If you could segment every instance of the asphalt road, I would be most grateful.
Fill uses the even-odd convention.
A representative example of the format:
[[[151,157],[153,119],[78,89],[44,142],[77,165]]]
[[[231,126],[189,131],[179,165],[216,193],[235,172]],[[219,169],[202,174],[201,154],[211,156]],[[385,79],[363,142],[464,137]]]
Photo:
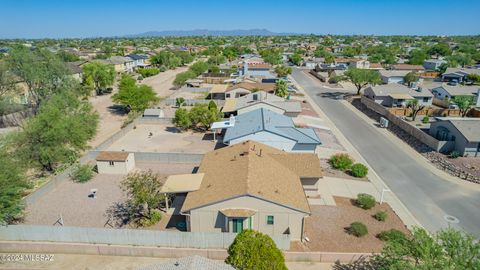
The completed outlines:
[[[297,69],[294,69],[292,76],[299,83],[350,142],[422,225],[428,230],[432,232],[444,227],[450,226],[463,229],[480,237],[480,191],[469,189],[463,186],[443,179],[435,175],[428,169],[417,163],[414,157],[400,149],[409,146],[405,144],[399,145],[395,144],[386,136],[380,132],[377,127],[365,121],[337,100],[327,97],[321,97],[326,93],[332,93],[331,89],[323,88],[317,80]],[[450,223],[445,220],[445,215],[451,215],[458,219],[460,223]]]

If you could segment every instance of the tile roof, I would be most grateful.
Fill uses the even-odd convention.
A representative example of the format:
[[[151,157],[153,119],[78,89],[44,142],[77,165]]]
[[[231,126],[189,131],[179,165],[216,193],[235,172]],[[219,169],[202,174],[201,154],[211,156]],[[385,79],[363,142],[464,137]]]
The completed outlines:
[[[275,84],[273,83],[258,83],[260,82],[253,83],[241,82],[243,83],[236,84],[228,87],[226,91],[227,92],[240,88],[243,88],[248,90],[251,91],[255,89],[261,90],[265,91],[270,92],[275,90]]]
[[[96,158],[97,161],[123,161],[127,160],[129,153],[130,152],[116,151],[104,151],[99,153]]]
[[[395,64],[390,67],[394,70],[415,70],[419,71],[420,70],[424,70],[425,68],[421,65],[402,64]]]
[[[296,128],[291,118],[285,115],[279,114],[267,109],[261,108],[249,112],[241,114],[236,117],[235,126],[228,128],[223,139],[227,143],[232,140],[237,139],[252,134],[263,131],[266,131],[289,139],[301,144],[321,144],[320,140],[316,134],[310,129],[304,129]]]
[[[182,212],[214,203],[245,195],[257,197],[306,213],[311,212],[299,177],[321,177],[322,175],[319,158],[316,154],[304,153],[289,153],[281,151],[267,145],[252,141],[244,142],[209,152],[203,158],[198,171],[205,174],[199,190],[188,193],[182,208]]]
[[[384,77],[403,77],[407,74],[411,72],[412,71],[406,70],[379,70],[380,75]]]
[[[273,94],[268,93],[264,91],[260,91],[248,94],[244,96],[238,98],[227,100],[222,110],[224,112],[229,112],[236,111],[240,109],[248,107],[262,102],[281,109],[288,113],[299,113],[302,111],[300,102],[296,101],[288,101],[283,98],[277,96]],[[253,98],[256,97],[256,99]]]

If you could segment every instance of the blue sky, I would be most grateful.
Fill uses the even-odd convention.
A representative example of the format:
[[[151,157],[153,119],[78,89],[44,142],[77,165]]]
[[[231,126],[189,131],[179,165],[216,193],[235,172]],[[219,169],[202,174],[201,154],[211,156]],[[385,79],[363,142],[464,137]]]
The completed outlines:
[[[149,0],[103,0],[65,0],[61,1],[53,0],[0,0],[0,38],[49,38],[109,36],[132,34],[150,31],[203,29],[220,30],[263,28],[276,32],[285,32],[327,34],[432,35],[463,35],[480,34],[480,0],[327,0],[297,0],[293,1],[275,0],[242,0],[204,1],[182,0],[173,1]]]

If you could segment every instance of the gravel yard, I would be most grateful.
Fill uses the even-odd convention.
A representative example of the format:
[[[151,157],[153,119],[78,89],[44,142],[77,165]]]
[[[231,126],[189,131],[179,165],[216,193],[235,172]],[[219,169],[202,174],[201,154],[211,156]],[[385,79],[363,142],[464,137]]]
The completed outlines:
[[[189,131],[181,132],[173,126],[167,125],[153,124],[155,125],[139,125],[120,139],[111,145],[108,149],[110,151],[123,151],[121,150],[136,152],[165,152],[188,153],[205,153],[214,149],[215,147],[215,142],[210,138],[209,134]]]
[[[333,169],[328,161],[328,159],[322,159],[324,158],[320,159],[322,170],[324,176],[347,179],[361,181],[368,181],[368,177],[362,178],[358,178],[351,175],[349,173],[338,170]]]
[[[25,224],[46,225],[53,225],[59,218],[62,214],[65,226],[96,227],[103,227],[107,221],[106,213],[108,209],[117,203],[123,202],[125,198],[119,184],[122,180],[124,176],[120,175],[106,175],[98,174],[91,180],[85,183],[76,183],[69,180],[64,182],[51,192],[45,195],[32,205],[28,205],[26,209],[27,214]],[[136,162],[136,169],[145,170],[151,169],[164,177],[173,174],[191,173],[197,164],[169,164],[150,162]],[[93,188],[97,189],[97,199],[89,198],[88,195]]]
[[[373,208],[369,210],[364,210],[354,205],[350,198],[334,197],[336,202],[337,206],[311,206],[312,216],[306,218],[305,225],[305,234],[311,240],[304,245],[300,244],[292,245],[292,250],[335,252],[377,252],[381,250],[384,243],[375,236],[380,232],[394,228],[402,231],[408,233],[407,229],[388,204],[378,204]],[[368,229],[368,235],[360,238],[346,233],[345,229],[354,221],[359,221],[365,224]],[[382,222],[372,218],[377,211],[385,211],[388,215],[386,221]]]

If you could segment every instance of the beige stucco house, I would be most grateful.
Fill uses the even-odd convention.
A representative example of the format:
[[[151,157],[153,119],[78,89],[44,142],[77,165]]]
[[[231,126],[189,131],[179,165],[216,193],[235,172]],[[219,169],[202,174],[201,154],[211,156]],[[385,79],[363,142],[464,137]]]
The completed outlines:
[[[103,174],[127,174],[135,168],[135,161],[133,153],[123,152],[108,151],[104,151],[99,154],[96,158],[97,170],[98,168],[98,173]]]
[[[181,214],[186,215],[187,229],[193,232],[239,232],[245,229],[253,229],[273,236],[277,235],[288,234],[291,240],[298,240],[302,239],[304,228],[304,218],[310,215],[310,209],[305,192],[317,189],[318,182],[322,175],[319,158],[315,154],[299,153],[288,153],[251,140],[207,153],[201,162],[198,173],[203,174],[199,186],[197,181],[193,184],[198,186],[188,192],[181,208]]]

